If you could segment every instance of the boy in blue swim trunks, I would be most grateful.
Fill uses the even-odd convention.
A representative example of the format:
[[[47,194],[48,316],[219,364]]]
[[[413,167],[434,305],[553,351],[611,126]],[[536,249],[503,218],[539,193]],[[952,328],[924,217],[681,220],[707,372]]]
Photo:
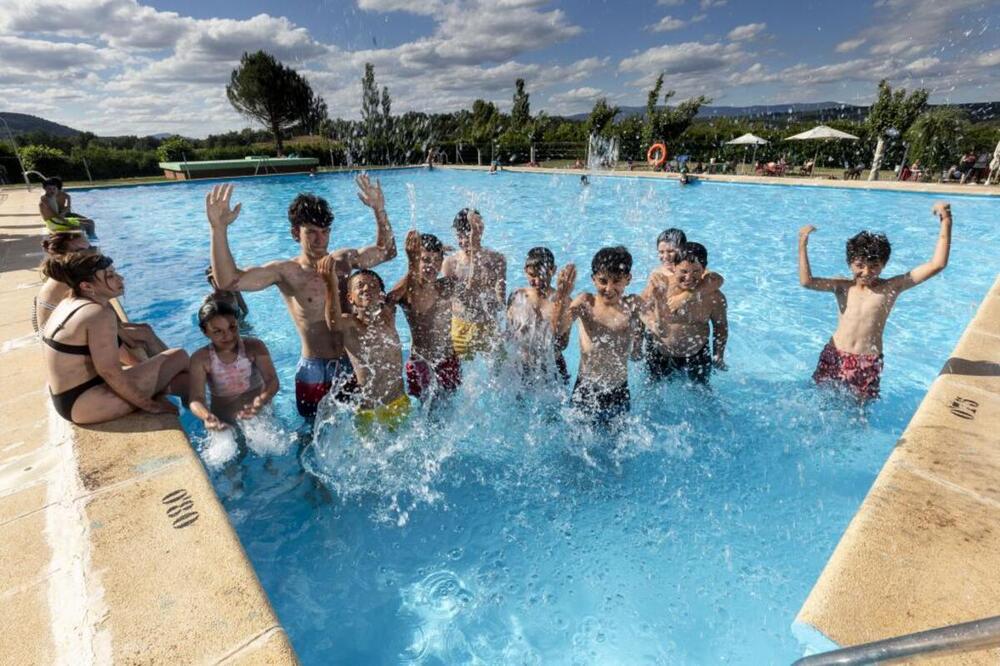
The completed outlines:
[[[239,291],[258,291],[274,286],[279,289],[301,338],[302,352],[296,375],[296,400],[299,413],[306,418],[314,417],[319,401],[334,387],[342,398],[347,393],[354,373],[340,334],[329,332],[325,318],[327,291],[326,282],[317,269],[320,261],[330,255],[339,278],[341,305],[346,304],[346,280],[353,270],[370,268],[396,257],[396,248],[380,185],[363,174],[356,178],[359,199],[373,211],[376,223],[376,239],[374,244],[360,249],[346,248],[328,252],[333,214],[325,200],[313,194],[299,194],[288,208],[291,235],[301,249],[296,257],[243,269],[238,269],[229,247],[227,229],[239,215],[241,206],[230,207],[233,185],[216,185],[206,197],[206,211],[211,227],[212,272],[220,289]]]

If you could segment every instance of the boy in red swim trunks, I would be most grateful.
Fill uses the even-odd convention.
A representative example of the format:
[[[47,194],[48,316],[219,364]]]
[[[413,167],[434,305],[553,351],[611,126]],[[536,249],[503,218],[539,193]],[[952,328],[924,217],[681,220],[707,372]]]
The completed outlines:
[[[412,339],[410,357],[405,366],[409,394],[423,401],[440,391],[454,392],[461,383],[461,367],[453,346],[451,334],[452,300],[456,292],[457,280],[439,276],[444,258],[444,246],[436,236],[411,230],[405,239],[405,249],[408,261],[408,272],[389,293],[388,300],[401,305],[410,327]]]
[[[799,269],[800,285],[810,289],[835,292],[840,312],[837,329],[821,353],[813,379],[818,384],[836,383],[844,386],[861,401],[878,398],[880,377],[883,366],[882,339],[885,324],[896,299],[901,292],[925,281],[942,271],[947,265],[950,250],[952,221],[950,205],[939,201],[931,210],[939,218],[940,230],[934,253],[930,261],[900,275],[885,280],[879,276],[889,259],[891,248],[885,235],[863,231],[847,241],[846,259],[853,278],[815,278],[812,274],[808,257],[808,236],[817,229],[812,224],[801,227],[799,234]]]

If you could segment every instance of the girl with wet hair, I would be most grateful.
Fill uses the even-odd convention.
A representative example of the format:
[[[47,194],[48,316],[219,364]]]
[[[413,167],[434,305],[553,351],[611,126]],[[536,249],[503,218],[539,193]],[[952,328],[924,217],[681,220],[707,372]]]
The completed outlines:
[[[101,423],[124,416],[137,409],[151,413],[176,413],[176,408],[165,399],[166,394],[178,395],[186,401],[188,355],[181,349],[167,349],[131,367],[122,368],[119,351],[118,319],[109,302],[123,293],[124,281],[114,270],[112,258],[96,253],[75,252],[65,256],[51,258],[47,265],[48,275],[71,288],[71,294],[57,305],[43,330],[43,351],[50,393],[55,411],[65,419],[77,424]]]

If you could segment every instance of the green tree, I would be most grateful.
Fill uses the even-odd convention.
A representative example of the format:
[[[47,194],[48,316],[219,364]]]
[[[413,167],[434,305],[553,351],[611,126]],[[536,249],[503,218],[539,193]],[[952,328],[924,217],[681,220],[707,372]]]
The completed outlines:
[[[321,129],[325,123],[329,121],[328,112],[328,108],[326,103],[322,96],[317,96],[313,97],[310,90],[311,98],[306,110],[306,114],[301,118],[300,122],[302,133],[308,135],[317,135],[322,133]]]
[[[711,99],[704,96],[689,99],[674,107],[667,106],[668,101],[675,95],[675,91],[670,90],[663,94],[663,106],[658,106],[659,97],[663,84],[663,73],[657,77],[653,87],[647,95],[646,118],[644,137],[647,146],[660,142],[668,144],[675,142],[691,124],[702,106],[710,103]]]
[[[230,103],[242,114],[261,123],[270,130],[274,140],[276,152],[280,157],[283,153],[282,131],[297,123],[307,114],[313,95],[308,82],[293,69],[285,66],[271,55],[263,51],[244,53],[238,67],[233,70],[226,91]]]
[[[964,114],[956,108],[940,108],[928,111],[919,116],[909,129],[906,136],[911,146],[911,154],[913,158],[920,161],[923,167],[935,170],[942,170],[956,163],[960,157],[963,143],[969,124]]]
[[[380,108],[380,100],[379,89],[375,80],[373,63],[366,63],[364,75],[362,81],[362,97],[361,120],[363,131],[364,159],[369,163],[375,163],[380,138],[382,119]]]
[[[877,180],[879,171],[884,158],[887,134],[891,130],[898,132],[897,136],[905,134],[910,127],[927,108],[928,90],[922,88],[913,91],[907,97],[906,90],[901,88],[894,91],[884,78],[879,84],[878,97],[869,110],[865,125],[870,135],[877,137],[877,141],[871,169],[868,180],[872,181]]]
[[[170,162],[179,161],[194,155],[194,146],[185,138],[175,135],[164,140],[156,150],[159,161],[164,162]]]
[[[613,126],[613,122],[620,110],[618,106],[610,106],[606,97],[600,97],[595,103],[586,121],[588,134],[595,135],[608,136]]]
[[[513,97],[513,104],[511,112],[511,124],[513,129],[517,131],[526,131],[531,120],[530,109],[529,95],[525,90],[525,83],[523,79],[518,78],[515,83],[516,88]]]
[[[393,163],[394,159],[393,150],[395,147],[393,121],[391,114],[391,99],[389,91],[387,87],[383,85],[381,99],[380,138],[384,153],[384,163]]]
[[[477,159],[481,165],[482,159],[481,151],[484,146],[492,146],[493,141],[502,133],[502,117],[495,104],[478,98],[473,104],[467,129],[469,142],[475,144],[477,151]]]

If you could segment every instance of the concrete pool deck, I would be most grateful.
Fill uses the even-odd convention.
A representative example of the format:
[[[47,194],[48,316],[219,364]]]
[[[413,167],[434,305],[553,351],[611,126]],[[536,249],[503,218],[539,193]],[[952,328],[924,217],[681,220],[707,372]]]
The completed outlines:
[[[0,192],[0,306],[6,314],[0,328],[0,375],[4,390],[0,399],[0,589],[0,652],[5,663],[30,664],[183,663],[222,664],[293,664],[298,662],[234,531],[176,417],[138,414],[100,426],[76,427],[54,414],[47,393],[41,347],[30,323],[31,303],[40,281],[42,227],[37,212],[37,192]]]
[[[0,298],[8,315],[0,325],[0,375],[6,389],[0,402],[0,528],[4,537],[0,547],[0,615],[8,628],[0,642],[0,652],[18,664],[137,662],[255,664],[295,664],[295,655],[198,460],[175,417],[136,415],[97,427],[71,427],[52,413],[46,394],[40,346],[30,327],[30,304],[39,283],[41,225],[36,210],[38,191],[0,191]],[[842,646],[1000,613],[1000,440],[1000,279],[993,286],[893,452],[801,610],[797,622]],[[1000,662],[1000,650],[951,657],[935,663],[992,664]],[[951,185],[936,194],[1000,194],[1000,189]],[[858,187],[923,192],[905,183],[861,183]],[[614,173],[624,177],[671,178],[669,174]],[[584,173],[565,169],[517,170],[569,175]],[[806,185],[810,182],[755,179],[771,185]],[[816,181],[822,185],[845,187],[844,181]]]

